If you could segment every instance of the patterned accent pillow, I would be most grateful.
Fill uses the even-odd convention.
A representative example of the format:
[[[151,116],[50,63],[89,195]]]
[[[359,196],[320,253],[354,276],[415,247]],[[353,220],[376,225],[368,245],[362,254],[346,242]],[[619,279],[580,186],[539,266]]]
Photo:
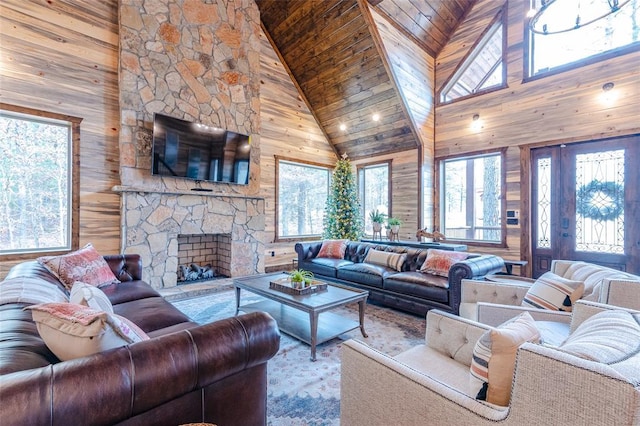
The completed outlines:
[[[29,306],[24,309],[30,309],[40,335],[47,346],[60,360],[67,360],[86,356],[106,350],[149,339],[147,335],[129,320],[118,315],[96,310],[86,306],[70,303],[48,303]]]
[[[406,253],[395,253],[382,251],[374,249],[370,249],[367,254],[363,262],[388,267],[397,271],[401,271],[407,256]]]
[[[86,246],[79,250],[66,254],[58,256],[44,256],[37,259],[41,264],[61,281],[69,291],[73,286],[74,282],[79,281],[96,286],[106,285],[120,282],[115,276],[107,263],[104,259],[95,249],[90,242]]]
[[[578,281],[570,280],[550,272],[546,272],[534,282],[525,295],[521,305],[527,307],[531,307],[550,310],[571,312],[575,302],[582,297],[584,290],[584,282]]]
[[[344,239],[337,240],[327,240],[323,241],[322,245],[319,252],[317,256],[319,258],[328,258],[343,259],[346,251],[348,240]]]
[[[485,401],[502,406],[509,405],[512,381],[515,368],[516,354],[518,348],[525,342],[540,343],[540,334],[535,325],[535,321],[528,312],[524,312],[518,316],[483,334],[476,344],[473,353],[472,362],[470,368],[470,388],[474,394],[477,390],[476,399]]]
[[[452,265],[459,261],[467,259],[469,253],[434,249],[427,249],[427,256],[423,264],[420,268],[419,271],[423,273],[428,273],[445,277],[448,277],[449,270]]]
[[[640,314],[633,314],[620,310],[606,310],[598,313],[588,318],[578,326],[558,349],[576,356],[593,361],[610,365],[627,360],[632,355],[640,351]]]
[[[70,292],[70,298],[69,302],[75,304],[83,305],[100,311],[104,311],[113,314],[114,312],[111,302],[104,292],[97,287],[78,281],[74,283],[74,284]]]

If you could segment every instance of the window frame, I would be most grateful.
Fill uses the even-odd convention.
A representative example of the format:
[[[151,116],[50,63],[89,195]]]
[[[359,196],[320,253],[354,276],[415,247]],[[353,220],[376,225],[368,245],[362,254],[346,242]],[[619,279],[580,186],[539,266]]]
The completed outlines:
[[[508,24],[507,15],[507,3],[505,2],[488,26],[484,30],[456,67],[452,74],[445,82],[438,91],[436,95],[436,105],[447,105],[506,88],[508,88],[507,77],[507,69],[508,65],[507,56],[508,43],[507,34]],[[500,22],[502,26],[502,56],[501,60],[502,64],[502,84],[494,86],[463,96],[447,101],[442,101],[442,96],[452,83],[463,74],[469,64],[467,62],[476,57],[482,49],[478,49],[479,45],[487,41],[484,37]],[[490,72],[482,81],[485,81]]]
[[[322,237],[322,233],[313,235],[282,237],[279,235],[280,225],[279,209],[280,203],[279,195],[280,191],[279,183],[280,179],[280,162],[282,161],[302,166],[310,166],[316,168],[323,168],[327,170],[328,176],[327,193],[329,193],[331,187],[332,171],[334,166],[321,163],[303,160],[290,157],[275,155],[275,192],[274,196],[275,200],[274,223],[274,229],[275,233],[273,242],[311,241],[321,239]]]
[[[467,160],[494,155],[496,154],[500,156],[501,165],[500,176],[501,191],[500,196],[500,211],[501,219],[500,228],[501,236],[500,241],[490,241],[472,240],[451,238],[447,235],[446,242],[456,243],[481,247],[507,248],[507,227],[506,214],[507,208],[506,204],[507,184],[506,157],[507,147],[504,148],[478,151],[467,153],[460,155],[452,155],[436,159],[436,168],[437,172],[435,176],[437,192],[436,197],[437,203],[436,216],[436,221],[438,228],[446,235],[443,221],[444,217],[442,210],[445,206],[444,200],[445,188],[443,188],[444,182],[444,166],[447,161],[456,160]]]
[[[534,81],[550,76],[556,75],[617,57],[640,51],[640,41],[616,48],[569,63],[557,66],[544,71],[533,74],[533,35],[529,28],[532,17],[527,16],[528,11],[533,7],[532,5],[535,0],[523,1],[523,15],[525,18],[523,28],[524,35],[523,36],[523,83]]]
[[[386,163],[388,172],[387,187],[387,197],[388,203],[387,209],[388,213],[387,217],[391,217],[393,215],[392,204],[392,160],[382,160],[382,161],[360,164],[356,166],[356,172],[358,187],[358,193],[362,210],[363,218],[363,224],[366,224],[367,217],[366,216],[366,207],[364,203],[363,194],[363,188],[360,187],[360,173],[368,168],[377,167]],[[372,234],[367,236],[372,236]]]
[[[71,179],[70,186],[70,217],[68,218],[70,226],[69,231],[69,248],[61,250],[32,250],[13,253],[0,254],[1,261],[17,261],[32,260],[35,254],[41,254],[49,256],[53,256],[65,254],[79,249],[79,241],[80,219],[79,215],[80,189],[80,125],[82,118],[78,117],[4,103],[0,103],[0,110],[5,111],[13,115],[21,115],[34,120],[64,122],[68,123],[71,133],[71,152],[69,156],[69,178]]]

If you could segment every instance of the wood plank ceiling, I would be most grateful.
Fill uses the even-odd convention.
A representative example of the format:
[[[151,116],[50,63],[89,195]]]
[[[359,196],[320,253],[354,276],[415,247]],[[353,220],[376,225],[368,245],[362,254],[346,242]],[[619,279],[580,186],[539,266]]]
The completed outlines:
[[[389,70],[385,65],[388,61],[368,9],[372,7],[392,25],[433,57],[437,55],[476,0],[367,0],[303,0],[256,0],[264,29],[322,129],[338,155],[347,154],[350,158],[355,159],[414,149],[419,143],[401,96]],[[378,121],[373,120],[374,113],[379,115]]]

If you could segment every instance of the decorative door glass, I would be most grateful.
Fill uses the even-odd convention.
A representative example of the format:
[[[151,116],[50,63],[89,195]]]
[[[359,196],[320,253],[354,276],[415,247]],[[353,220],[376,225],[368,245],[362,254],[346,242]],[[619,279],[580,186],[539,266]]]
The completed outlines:
[[[537,239],[536,244],[538,248],[551,248],[551,177],[551,156],[537,159],[537,186],[538,190],[537,195]]]

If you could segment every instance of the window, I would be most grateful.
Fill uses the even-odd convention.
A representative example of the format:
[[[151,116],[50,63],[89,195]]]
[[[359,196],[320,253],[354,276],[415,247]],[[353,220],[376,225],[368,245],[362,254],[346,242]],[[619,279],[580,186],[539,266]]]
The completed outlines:
[[[441,186],[440,190],[441,206],[440,219],[443,232],[449,240],[458,240],[491,243],[504,243],[504,229],[502,207],[504,180],[502,169],[503,153],[492,153],[477,156],[444,160],[441,164]]]
[[[441,91],[440,102],[445,103],[504,86],[506,79],[506,66],[504,66],[504,44],[506,40],[503,23],[501,17],[503,12],[500,12],[477,43],[470,51],[469,55],[465,58]]]
[[[290,161],[278,157],[276,161],[277,187],[278,194],[277,203],[277,234],[279,239],[307,237],[319,237],[323,230],[323,216],[330,183],[330,167]]]
[[[527,26],[529,36],[528,73],[530,77],[568,68],[577,62],[581,65],[603,59],[608,56],[608,52],[618,51],[623,52],[625,47],[640,48],[640,9],[638,0],[631,0],[620,7],[618,11],[604,18],[573,30],[579,12],[581,23],[586,23],[606,13],[609,9],[609,1],[600,1],[583,1],[582,4],[574,2],[558,1],[550,3],[547,10],[535,23],[535,28],[542,32],[546,27],[547,35],[534,32]],[[543,0],[532,0],[531,7],[537,11],[542,7]]]
[[[358,182],[359,194],[364,215],[365,235],[373,235],[373,227],[372,222],[369,216],[371,212],[378,210],[378,212],[388,215],[390,210],[389,207],[389,172],[390,166],[388,162],[380,164],[365,166],[358,168]]]
[[[77,180],[73,178],[76,171],[73,165],[77,160],[77,142],[80,120],[53,114],[4,105],[0,115],[0,204],[3,210],[0,216],[0,254],[16,257],[33,252],[62,252],[77,248]]]

